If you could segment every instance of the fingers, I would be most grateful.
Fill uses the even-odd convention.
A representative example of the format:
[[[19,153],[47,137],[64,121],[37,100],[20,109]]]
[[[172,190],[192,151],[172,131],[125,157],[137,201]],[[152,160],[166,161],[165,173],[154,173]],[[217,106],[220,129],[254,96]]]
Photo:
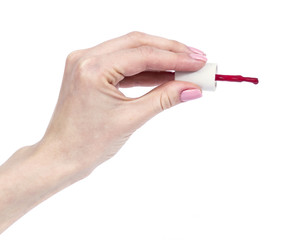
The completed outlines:
[[[157,87],[148,93],[141,97],[128,102],[130,106],[129,111],[130,115],[136,116],[135,123],[138,126],[140,126],[153,117],[159,113],[180,103],[186,101],[195,99],[201,97],[202,95],[201,89],[196,85],[192,83],[179,81],[170,81]]]
[[[135,48],[142,46],[148,46],[164,50],[171,51],[177,53],[189,53],[193,51],[193,47],[191,50],[188,46],[177,41],[164,38],[147,34],[140,32],[132,32],[125,35],[105,42],[98,45],[94,47],[94,50],[99,52],[99,54],[104,54],[122,50],[126,49]]]
[[[191,48],[179,42],[139,32],[133,32],[105,42],[92,48],[72,54],[71,60],[76,58],[76,61],[71,61],[77,64],[81,70],[94,71],[94,78],[98,81],[103,80],[115,86],[120,82],[120,87],[139,86],[155,86],[174,79],[171,73],[163,73],[168,70],[183,71],[196,71],[203,67],[207,60],[204,53],[197,49]],[[163,72],[161,73],[148,73],[138,74],[145,71]]]
[[[198,54],[176,53],[172,52],[151,47],[144,46],[138,48],[123,50],[109,54],[107,58],[107,62],[112,66],[107,66],[111,69],[113,69],[121,75],[125,77],[132,76],[145,71],[165,71],[169,70],[182,71],[197,71],[205,65],[205,61],[202,55]],[[110,81],[115,85],[124,78],[121,77]]]
[[[119,87],[124,88],[136,87],[137,86],[146,87],[157,86],[173,80],[174,80],[174,72],[165,71],[159,72],[153,71],[149,71],[147,72],[143,72],[136,75],[125,78],[119,83]]]

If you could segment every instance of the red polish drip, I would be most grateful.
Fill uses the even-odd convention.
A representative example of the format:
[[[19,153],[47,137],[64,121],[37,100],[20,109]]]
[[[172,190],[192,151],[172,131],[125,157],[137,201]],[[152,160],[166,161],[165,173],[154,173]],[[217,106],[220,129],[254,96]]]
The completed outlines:
[[[222,81],[239,82],[250,82],[256,84],[258,84],[259,83],[258,78],[244,77],[240,75],[224,75],[216,74],[215,80],[218,81]]]

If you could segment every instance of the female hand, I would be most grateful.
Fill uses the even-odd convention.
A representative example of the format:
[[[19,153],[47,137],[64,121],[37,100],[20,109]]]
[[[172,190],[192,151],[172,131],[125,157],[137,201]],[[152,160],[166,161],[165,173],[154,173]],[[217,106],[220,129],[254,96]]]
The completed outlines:
[[[55,193],[86,176],[101,163],[113,156],[131,135],[136,130],[148,120],[160,112],[181,102],[201,97],[201,90],[197,85],[188,82],[172,81],[174,77],[172,72],[166,70],[187,71],[195,71],[203,67],[206,61],[205,55],[199,50],[187,46],[178,42],[137,32],[133,32],[124,36],[108,41],[91,48],[73,52],[68,56],[58,102],[47,130],[41,141],[34,145],[20,149],[7,161],[0,168],[0,233],[28,211]],[[119,91],[119,87],[146,86],[153,86],[160,85],[142,97],[132,99],[125,96]]]
[[[68,55],[60,96],[52,119],[44,137],[40,143],[46,146],[50,145],[59,152],[67,155],[66,159],[79,166],[82,171],[87,170],[87,174],[98,165],[114,155],[136,129],[158,113],[183,101],[196,98],[201,96],[201,91],[198,86],[188,82],[172,81],[174,77],[173,73],[165,70],[188,71],[195,71],[204,66],[206,59],[202,52],[178,42],[138,32],[133,32],[126,35],[103,43],[91,48],[74,52]],[[146,86],[154,85],[161,85],[142,97],[133,99],[125,96],[119,91],[119,87]]]

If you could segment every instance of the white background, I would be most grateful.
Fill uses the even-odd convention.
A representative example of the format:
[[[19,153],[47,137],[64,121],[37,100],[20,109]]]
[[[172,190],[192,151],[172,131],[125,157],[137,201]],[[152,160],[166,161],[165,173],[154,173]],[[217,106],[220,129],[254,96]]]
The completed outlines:
[[[107,239],[157,240],[277,239],[303,239],[303,155],[302,151],[303,135],[302,118],[303,88],[302,65],[303,47],[302,26],[303,18],[301,1],[240,0],[176,1],[163,0],[145,1],[134,0],[100,1],[61,1],[10,0],[0,2],[0,107],[1,111],[0,130],[0,161],[4,162],[19,147],[37,142],[43,135],[57,100],[67,53],[74,50],[88,47],[135,30],[178,40],[207,52],[209,62],[219,63],[219,73],[259,77],[261,83],[257,86],[247,83],[219,83],[216,93],[204,92],[201,99],[177,106],[157,116],[136,132],[116,156],[96,169],[91,176],[54,196],[33,210],[8,229],[0,239]],[[142,89],[132,89],[125,92],[132,95],[143,93]]]

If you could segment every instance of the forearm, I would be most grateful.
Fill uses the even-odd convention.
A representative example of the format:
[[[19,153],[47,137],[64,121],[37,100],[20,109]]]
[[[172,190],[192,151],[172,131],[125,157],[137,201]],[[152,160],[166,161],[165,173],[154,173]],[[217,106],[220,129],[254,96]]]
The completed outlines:
[[[77,172],[78,167],[69,163],[68,159],[61,161],[65,154],[59,153],[54,149],[45,150],[39,146],[34,145],[29,147],[24,147],[11,156],[12,157],[0,167],[0,233],[2,232],[17,220],[30,210],[57,192],[73,183],[81,178]]]

